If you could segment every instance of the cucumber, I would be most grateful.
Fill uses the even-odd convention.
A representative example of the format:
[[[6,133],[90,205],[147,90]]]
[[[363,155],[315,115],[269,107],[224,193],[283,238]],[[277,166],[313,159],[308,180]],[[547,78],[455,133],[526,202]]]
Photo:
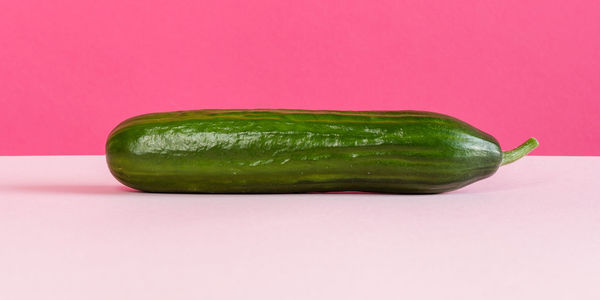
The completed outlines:
[[[109,169],[115,178],[128,187],[147,192],[209,193],[286,193],[352,191],[412,194],[430,194],[454,190],[490,176],[496,172],[500,165],[512,162],[534,149],[538,144],[534,137],[512,151],[503,152],[495,138],[458,119],[438,113],[418,111],[320,111],[279,109],[227,110],[218,109],[154,113],[137,116],[124,121],[111,131],[106,144],[106,157]]]

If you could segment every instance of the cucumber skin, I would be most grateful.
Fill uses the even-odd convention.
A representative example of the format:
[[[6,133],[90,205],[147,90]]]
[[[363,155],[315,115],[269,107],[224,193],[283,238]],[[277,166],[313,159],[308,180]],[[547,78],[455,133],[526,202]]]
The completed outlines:
[[[284,193],[354,191],[408,194],[430,194],[454,190],[490,176],[496,172],[502,159],[502,151],[495,138],[455,118],[437,113],[417,111],[321,111],[274,109],[256,109],[252,110],[200,110],[145,114],[125,120],[110,133],[106,145],[106,157],[109,169],[115,178],[125,185],[138,190],[150,192],[205,193]]]

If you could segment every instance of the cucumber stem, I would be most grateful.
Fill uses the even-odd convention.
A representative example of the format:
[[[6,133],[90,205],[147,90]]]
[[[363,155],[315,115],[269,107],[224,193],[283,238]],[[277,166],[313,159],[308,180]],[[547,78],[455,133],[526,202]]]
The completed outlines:
[[[504,153],[502,158],[501,165],[505,165],[513,162],[523,157],[536,148],[539,144],[536,139],[532,137],[519,146],[512,150],[502,152]]]

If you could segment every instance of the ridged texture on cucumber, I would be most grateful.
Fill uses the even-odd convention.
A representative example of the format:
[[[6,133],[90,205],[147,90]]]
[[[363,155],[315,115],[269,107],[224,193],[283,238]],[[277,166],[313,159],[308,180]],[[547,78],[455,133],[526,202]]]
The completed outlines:
[[[129,119],[120,124],[111,132],[106,145],[106,157],[111,172],[120,182],[134,189],[151,192],[218,193],[274,193],[352,191],[395,193],[438,193],[456,189],[487,177],[496,172],[502,160],[502,151],[495,138],[455,118],[437,113],[414,111],[338,111],[266,110],[204,110],[146,114]]]

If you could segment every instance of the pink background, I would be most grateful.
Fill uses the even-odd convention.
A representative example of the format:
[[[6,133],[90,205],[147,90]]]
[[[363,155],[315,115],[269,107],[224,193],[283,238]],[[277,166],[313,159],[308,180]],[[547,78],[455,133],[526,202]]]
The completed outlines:
[[[600,155],[600,2],[596,0],[498,1],[395,1],[342,1],[320,0],[292,1],[269,0],[245,1],[218,0],[196,1],[68,0],[62,1],[0,0],[0,155],[65,154],[103,154],[106,135],[121,120],[137,114],[160,111],[212,108],[262,108],[431,110],[456,116],[497,137],[504,148],[512,148],[530,136],[536,136],[542,144],[533,154],[548,155]]]

